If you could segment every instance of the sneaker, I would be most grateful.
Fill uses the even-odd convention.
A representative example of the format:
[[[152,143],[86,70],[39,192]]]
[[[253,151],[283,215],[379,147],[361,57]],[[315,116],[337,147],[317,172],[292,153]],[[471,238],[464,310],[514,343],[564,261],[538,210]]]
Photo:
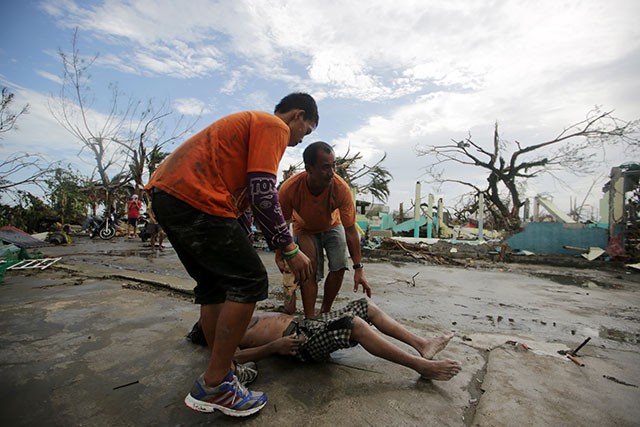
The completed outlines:
[[[256,378],[258,374],[257,365],[253,362],[249,362],[242,364],[234,362],[235,367],[234,372],[239,382],[245,386],[253,382]]]
[[[265,393],[249,391],[246,387],[241,384],[231,370],[221,384],[215,387],[207,387],[204,381],[203,374],[197,379],[191,391],[185,398],[185,405],[191,409],[196,411],[210,413],[214,412],[216,409],[229,416],[240,417],[248,416],[258,412],[266,405],[267,397]]]
[[[193,343],[199,345],[203,346],[207,346],[206,338],[198,320],[193,326],[191,331],[187,334],[186,338]]]

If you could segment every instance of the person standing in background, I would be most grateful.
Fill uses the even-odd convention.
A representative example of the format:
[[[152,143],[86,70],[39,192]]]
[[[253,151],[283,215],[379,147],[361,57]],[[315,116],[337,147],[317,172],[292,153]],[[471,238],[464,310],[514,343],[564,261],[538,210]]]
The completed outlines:
[[[137,222],[140,215],[140,211],[142,207],[142,203],[138,199],[138,195],[133,194],[130,199],[127,203],[127,238],[135,238],[137,235]]]

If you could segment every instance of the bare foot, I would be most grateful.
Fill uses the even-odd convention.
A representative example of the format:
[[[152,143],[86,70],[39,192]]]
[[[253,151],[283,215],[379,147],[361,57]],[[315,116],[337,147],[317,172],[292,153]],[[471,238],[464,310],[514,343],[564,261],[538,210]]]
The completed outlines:
[[[426,343],[423,348],[420,352],[421,356],[426,359],[431,359],[438,353],[444,349],[448,344],[451,339],[455,336],[455,332],[451,332],[451,333],[430,339],[426,340]]]
[[[459,362],[448,359],[445,360],[439,360],[435,361],[431,360],[425,360],[425,364],[424,368],[418,371],[421,375],[421,378],[431,380],[448,381],[461,371],[461,366]]]

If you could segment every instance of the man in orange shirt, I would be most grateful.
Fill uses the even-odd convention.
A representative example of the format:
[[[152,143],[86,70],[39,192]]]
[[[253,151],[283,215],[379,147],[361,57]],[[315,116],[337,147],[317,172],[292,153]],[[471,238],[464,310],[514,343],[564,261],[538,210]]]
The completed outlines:
[[[232,357],[249,323],[257,301],[265,299],[268,294],[268,278],[266,270],[239,220],[250,208],[270,247],[285,252],[288,266],[298,282],[305,282],[312,272],[310,261],[294,242],[282,215],[275,186],[278,166],[287,146],[294,147],[316,128],[319,120],[316,102],[309,94],[293,93],[282,99],[272,114],[254,111],[236,113],[218,120],[182,144],[157,169],[146,188],[151,194],[154,213],[187,271],[196,282],[195,302],[201,305],[200,319],[211,354],[206,370],[197,380],[184,402],[192,410],[204,412],[220,411],[230,416],[247,416],[257,412],[265,406],[267,399],[265,393],[248,391],[235,375]]]
[[[300,284],[305,318],[315,318],[315,306],[318,290],[318,282],[322,279],[324,271],[324,250],[327,254],[329,272],[325,281],[321,313],[329,312],[342,284],[344,273],[347,268],[346,250],[347,248],[353,262],[354,274],[354,292],[357,292],[360,284],[367,296],[371,297],[371,290],[365,278],[361,261],[360,237],[356,227],[356,216],[350,188],[346,182],[335,173],[335,155],[331,146],[325,142],[319,141],[311,144],[305,149],[303,156],[305,171],[291,177],[282,184],[278,193],[285,220],[293,222],[293,231],[301,250],[310,258],[313,266],[313,275],[303,282],[295,282]],[[283,251],[276,250],[276,262],[281,271],[285,272],[289,271],[283,258]],[[290,303],[285,305],[285,311],[290,314],[295,311],[295,294]]]

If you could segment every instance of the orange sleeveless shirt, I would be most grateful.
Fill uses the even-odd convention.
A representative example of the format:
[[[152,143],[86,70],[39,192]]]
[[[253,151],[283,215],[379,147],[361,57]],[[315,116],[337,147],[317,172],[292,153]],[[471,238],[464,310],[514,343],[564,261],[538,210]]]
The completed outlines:
[[[151,178],[145,189],[157,188],[170,194],[197,209],[214,216],[238,218],[249,206],[247,196],[247,172],[262,172],[277,175],[278,165],[290,140],[290,129],[279,117],[268,113],[247,111],[230,115],[215,122],[183,143],[160,165]]]

